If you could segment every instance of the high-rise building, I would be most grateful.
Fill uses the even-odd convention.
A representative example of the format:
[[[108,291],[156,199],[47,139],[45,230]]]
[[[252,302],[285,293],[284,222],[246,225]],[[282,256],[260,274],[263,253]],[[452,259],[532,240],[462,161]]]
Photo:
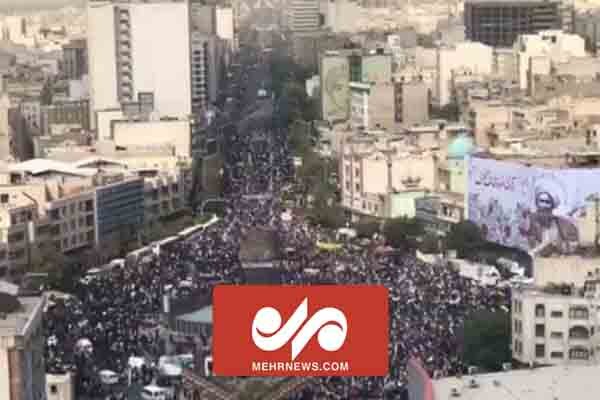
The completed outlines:
[[[91,96],[91,107],[93,111],[119,108],[134,101],[139,93],[153,93],[155,109],[161,116],[186,117],[191,114],[191,64],[190,47],[189,4],[184,0],[152,2],[117,0],[90,2],[88,6],[88,44]]]
[[[571,5],[559,0],[466,0],[464,7],[464,17],[467,39],[480,42],[495,47],[511,47],[520,34],[530,34],[553,29],[561,29],[566,32],[573,32],[573,9]]]
[[[320,7],[318,0],[291,0],[290,5],[291,10],[290,15],[289,27],[292,32],[310,32],[318,30],[321,24]]]
[[[8,400],[42,400],[46,398],[45,370],[43,357],[44,347],[44,338],[42,332],[42,319],[45,302],[44,297],[17,297],[14,289],[11,294],[6,292],[4,287],[0,293],[0,398]],[[4,286],[12,286],[5,283]]]
[[[72,80],[77,80],[81,79],[83,75],[87,74],[88,69],[87,64],[87,45],[85,39],[76,39],[78,40],[73,40],[69,43],[63,46],[63,71],[67,79]]]

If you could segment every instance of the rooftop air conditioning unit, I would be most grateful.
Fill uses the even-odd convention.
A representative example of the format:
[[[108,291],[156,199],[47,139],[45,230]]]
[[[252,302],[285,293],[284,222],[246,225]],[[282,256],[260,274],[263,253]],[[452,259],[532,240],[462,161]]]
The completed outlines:
[[[467,370],[468,371],[468,375],[474,375],[478,373],[478,368],[475,366],[469,366]]]
[[[460,397],[460,391],[456,388],[452,388],[451,391],[451,397]]]
[[[502,364],[502,370],[505,371],[510,371],[512,368],[512,364],[507,362],[503,363]]]
[[[470,379],[469,384],[469,388],[477,388],[479,387],[479,383],[474,379]]]

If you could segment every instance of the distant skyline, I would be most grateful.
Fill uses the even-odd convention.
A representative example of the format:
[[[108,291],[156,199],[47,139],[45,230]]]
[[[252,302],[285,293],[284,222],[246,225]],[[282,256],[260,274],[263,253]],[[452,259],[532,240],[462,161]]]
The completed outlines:
[[[44,9],[53,9],[57,8],[71,5],[78,6],[84,5],[86,0],[0,0],[0,12],[5,11],[24,9],[30,10],[35,8]]]

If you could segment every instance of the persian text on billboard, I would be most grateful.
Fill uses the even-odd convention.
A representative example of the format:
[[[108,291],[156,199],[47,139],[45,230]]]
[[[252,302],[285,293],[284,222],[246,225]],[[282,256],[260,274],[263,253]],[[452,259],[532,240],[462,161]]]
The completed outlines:
[[[571,252],[579,245],[580,237],[576,221],[585,210],[586,199],[591,195],[600,192],[600,169],[551,169],[525,166],[519,164],[479,158],[471,158],[469,162],[468,205],[468,218],[479,225],[488,240],[507,246],[521,248],[528,251],[539,250],[551,245],[558,251],[565,253]]]

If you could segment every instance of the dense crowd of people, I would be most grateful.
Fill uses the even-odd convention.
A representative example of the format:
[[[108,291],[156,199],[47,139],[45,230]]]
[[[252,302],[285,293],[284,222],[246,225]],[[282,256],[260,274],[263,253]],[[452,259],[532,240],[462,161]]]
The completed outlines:
[[[251,228],[264,227],[277,231],[284,256],[280,281],[291,284],[335,283],[342,284],[379,284],[388,287],[390,295],[390,372],[386,378],[325,378],[314,380],[290,398],[294,400],[323,399],[364,399],[397,398],[406,381],[406,362],[411,357],[419,357],[432,376],[445,376],[460,372],[465,368],[457,351],[459,329],[467,314],[476,310],[494,310],[506,306],[508,299],[503,289],[480,287],[447,267],[424,263],[411,254],[383,253],[376,250],[384,244],[380,238],[368,238],[360,242],[350,241],[337,251],[324,251],[315,246],[316,241],[332,234],[293,215],[292,220],[280,218],[285,209],[280,196],[282,188],[292,186],[294,171],[285,131],[271,128],[266,123],[263,129],[229,134],[225,139],[225,161],[223,171],[225,206],[220,220],[201,232],[162,248],[143,262],[114,269],[108,274],[79,282],[74,293],[68,296],[51,298],[45,317],[46,342],[45,351],[47,370],[53,374],[76,369],[78,382],[77,391],[83,395],[97,393],[101,384],[98,372],[109,369],[124,379],[133,368],[132,380],[146,385],[157,377],[155,362],[166,349],[166,339],[157,327],[164,294],[180,297],[203,290],[209,297],[214,283],[244,283],[244,278],[238,257],[241,239]],[[142,367],[131,368],[131,356],[148,360]],[[203,345],[210,346],[210,338],[202,338]]]

